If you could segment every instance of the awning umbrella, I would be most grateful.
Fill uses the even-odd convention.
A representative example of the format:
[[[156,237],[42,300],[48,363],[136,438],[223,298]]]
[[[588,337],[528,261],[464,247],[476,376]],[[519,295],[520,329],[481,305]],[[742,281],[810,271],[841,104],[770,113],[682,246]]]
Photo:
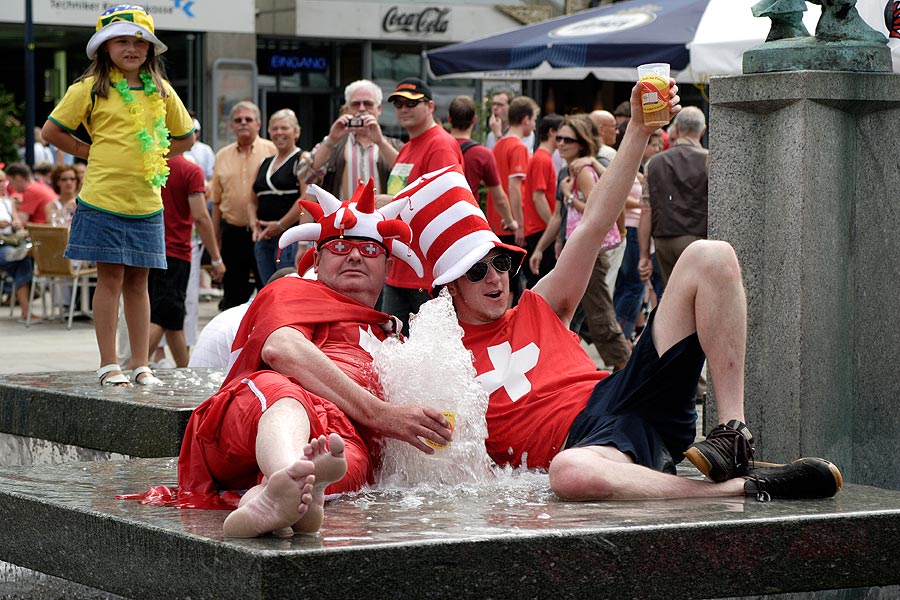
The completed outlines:
[[[740,74],[742,52],[764,41],[770,26],[770,19],[753,17],[751,9],[756,0],[629,0],[466,42],[446,46],[427,53],[431,71],[437,77],[500,79],[583,79],[592,73],[597,79],[611,81],[634,81],[637,77],[636,67],[640,64],[655,62],[669,62],[676,80],[686,82],[705,81],[711,75]],[[873,27],[886,34],[883,16],[885,0],[858,0],[860,13]],[[803,20],[810,32],[814,32],[820,8],[809,4]]]

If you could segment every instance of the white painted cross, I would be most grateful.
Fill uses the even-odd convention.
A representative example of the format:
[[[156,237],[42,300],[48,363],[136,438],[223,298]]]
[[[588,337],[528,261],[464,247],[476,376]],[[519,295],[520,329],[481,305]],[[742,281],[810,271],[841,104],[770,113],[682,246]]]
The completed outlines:
[[[381,341],[375,335],[370,325],[366,330],[359,326],[360,337],[359,344],[360,347],[374,357],[374,353],[380,345]]]
[[[533,342],[513,353],[511,345],[508,341],[488,348],[488,355],[494,368],[476,377],[489,395],[501,387],[504,387],[512,402],[516,402],[531,390],[532,386],[526,375],[537,363],[540,353],[539,347]]]

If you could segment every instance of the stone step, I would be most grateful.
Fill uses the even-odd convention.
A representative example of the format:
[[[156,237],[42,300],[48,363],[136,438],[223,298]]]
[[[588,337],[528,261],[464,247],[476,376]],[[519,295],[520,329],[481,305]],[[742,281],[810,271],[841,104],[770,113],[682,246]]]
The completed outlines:
[[[318,535],[246,540],[223,539],[221,528],[226,512],[151,507],[113,498],[117,494],[142,492],[152,484],[174,484],[175,459],[140,459],[35,467],[0,468],[0,560],[128,598],[296,598],[300,597],[433,598],[705,598],[900,585],[900,492],[849,484],[834,500],[757,502],[752,499],[729,499],[580,503],[557,502],[547,490],[546,476],[528,475],[538,482],[526,492],[499,484],[472,494],[369,491],[330,502],[323,530]]]
[[[220,369],[174,369],[158,371],[164,385],[127,388],[99,387],[94,372],[62,372],[0,376],[0,432],[22,438],[43,440],[58,444],[139,457],[164,457],[178,454],[184,430],[192,410],[217,390],[224,376]],[[57,449],[55,454],[66,454]]]

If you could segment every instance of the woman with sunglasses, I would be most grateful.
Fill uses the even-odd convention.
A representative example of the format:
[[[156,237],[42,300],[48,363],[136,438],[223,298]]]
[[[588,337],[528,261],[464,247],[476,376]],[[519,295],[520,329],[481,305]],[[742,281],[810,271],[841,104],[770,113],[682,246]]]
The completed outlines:
[[[579,114],[566,117],[557,133],[557,148],[561,156],[566,162],[566,169],[560,172],[555,212],[531,259],[529,267],[535,269],[540,263],[543,252],[556,237],[558,231],[562,246],[580,223],[586,205],[586,201],[604,169],[596,159],[598,137],[596,127],[587,115]],[[611,292],[606,283],[606,276],[611,266],[605,252],[601,252],[595,264],[587,290],[571,324],[572,329],[584,337],[590,337],[605,364],[620,368],[626,363],[631,351],[630,345],[623,335],[616,318]]]
[[[64,225],[69,226],[76,208],[77,193],[79,186],[79,177],[73,165],[57,165],[50,173],[52,187],[58,195],[58,199],[45,207],[47,222],[54,225]]]

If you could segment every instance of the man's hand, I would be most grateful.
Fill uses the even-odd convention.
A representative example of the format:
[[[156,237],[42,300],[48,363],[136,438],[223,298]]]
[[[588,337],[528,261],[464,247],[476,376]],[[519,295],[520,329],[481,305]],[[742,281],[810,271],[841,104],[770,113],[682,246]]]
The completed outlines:
[[[529,260],[529,267],[531,271],[534,275],[539,275],[541,260],[542,262],[543,251],[535,249],[532,254],[531,258]]]
[[[446,445],[450,443],[452,436],[452,431],[449,421],[437,409],[412,405],[393,405],[385,403],[378,422],[372,426],[376,432],[386,437],[394,438],[408,443],[426,454],[432,454],[436,451],[422,440],[427,439],[439,445]]]
[[[381,144],[383,140],[383,133],[376,117],[371,114],[364,114],[357,117],[356,118],[363,120],[363,126],[357,129],[366,134],[370,140],[376,144]]]
[[[649,282],[653,272],[653,267],[652,260],[649,258],[643,257],[639,259],[638,267],[638,271],[642,282],[647,283]]]
[[[524,228],[517,228],[514,232],[514,240],[516,245],[523,248],[526,246],[526,241],[525,237]]]
[[[210,266],[210,276],[213,281],[220,281],[224,275],[226,271],[226,267],[222,261],[217,265],[214,264]]]
[[[644,126],[644,115],[642,105],[642,88],[640,83],[637,83],[632,90],[632,94],[630,99],[632,116],[629,122],[629,127],[633,125],[644,129],[648,135],[659,129],[658,125]],[[669,103],[670,119],[673,119],[677,113],[681,111],[680,100],[680,96],[678,96],[678,87],[674,79],[670,78],[669,83]]]
[[[502,136],[502,121],[498,115],[492,114],[489,119],[489,127],[494,136],[498,141]]]

